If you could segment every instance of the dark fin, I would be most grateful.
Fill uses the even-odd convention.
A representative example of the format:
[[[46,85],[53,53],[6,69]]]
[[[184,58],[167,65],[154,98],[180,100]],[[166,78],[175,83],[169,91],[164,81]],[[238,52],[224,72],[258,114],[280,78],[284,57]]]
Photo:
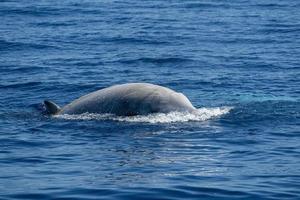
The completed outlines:
[[[60,107],[53,102],[46,100],[44,102],[46,109],[47,113],[51,114],[52,115],[57,114],[61,109]]]

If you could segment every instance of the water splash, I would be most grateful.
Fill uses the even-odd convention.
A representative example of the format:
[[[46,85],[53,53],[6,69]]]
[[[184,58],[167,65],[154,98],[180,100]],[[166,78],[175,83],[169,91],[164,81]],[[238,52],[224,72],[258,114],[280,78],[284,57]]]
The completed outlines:
[[[108,120],[119,121],[130,122],[163,123],[181,122],[196,121],[204,121],[222,116],[223,115],[229,113],[232,107],[218,107],[214,108],[200,108],[196,110],[197,111],[192,113],[184,112],[157,113],[148,115],[128,116],[118,116],[111,114],[98,114],[86,113],[78,115],[70,115],[66,114],[53,116],[56,118],[71,120]]]

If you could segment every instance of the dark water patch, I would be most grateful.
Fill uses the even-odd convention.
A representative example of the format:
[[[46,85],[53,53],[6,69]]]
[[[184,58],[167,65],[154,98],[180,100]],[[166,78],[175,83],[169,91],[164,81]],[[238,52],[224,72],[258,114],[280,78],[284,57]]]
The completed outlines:
[[[270,39],[262,38],[264,39],[255,38],[257,39],[248,38],[242,37],[244,38],[229,38],[225,40],[219,41],[221,40],[215,40],[216,43],[233,44],[240,44],[238,45],[245,44],[253,45],[258,44],[275,44],[273,43],[280,44],[285,44],[291,42],[289,39],[284,39],[286,40],[280,39]],[[265,33],[266,30],[262,31]]]
[[[47,199],[45,200],[49,199],[53,199],[53,197],[49,194],[32,193],[31,193],[25,193],[21,194],[14,194],[6,196],[9,198],[7,199]]]
[[[34,141],[18,139],[14,138],[15,139],[5,139],[1,138],[0,141],[2,147],[21,147],[19,148],[28,147],[28,148],[35,147],[42,147],[46,145],[47,145],[47,143],[42,141]]]
[[[96,40],[100,40],[99,39],[103,42],[105,42],[117,44],[127,44],[134,45],[132,44],[139,45],[164,45],[168,44],[168,42],[158,39],[151,38],[147,38],[129,37],[120,36],[116,37],[113,37],[100,39],[100,38]]]
[[[60,66],[71,67],[80,67],[82,68],[77,68],[78,70],[81,69],[87,69],[91,70],[90,67],[96,67],[92,70],[100,72],[102,72],[98,69],[103,66],[103,67],[107,68],[107,67],[103,61],[103,59],[100,55],[99,57],[81,58],[62,58],[50,59],[46,59],[44,60],[44,64],[47,65],[58,67],[57,70],[63,70],[59,72],[63,72],[65,69],[60,69]]]
[[[69,63],[69,66],[77,66],[82,67],[80,66],[85,67],[94,66],[98,67],[97,66],[99,67],[104,65],[104,63],[100,61],[93,61],[95,62],[91,61],[76,61],[78,62],[73,62]],[[98,71],[96,68],[95,71]],[[89,74],[92,72],[88,72]]]
[[[182,7],[188,9],[215,9],[213,10],[218,9],[227,9],[231,7],[231,5],[230,4],[215,2],[188,2],[181,4],[177,4],[178,7]]]
[[[35,88],[42,84],[42,82],[37,82],[33,81],[35,82],[28,82],[20,83],[10,84],[4,85],[0,85],[0,90],[1,88],[5,89],[8,88],[6,89],[10,88],[9,89],[13,88],[16,89],[23,88],[30,89]]]
[[[27,51],[29,49],[42,50],[53,49],[58,48],[53,46],[42,44],[32,43],[16,42],[8,41],[4,40],[0,40],[0,52],[20,51]]]
[[[242,198],[245,199],[249,198],[250,196],[254,197],[256,195],[252,196],[251,194],[245,192],[226,190],[224,190],[216,188],[202,187],[183,186],[177,186],[176,188],[184,190],[191,191],[197,194],[199,194],[207,195],[207,197],[214,198],[223,198],[230,197],[236,199]],[[203,195],[199,195],[201,196]]]
[[[284,27],[275,25],[271,27],[273,28],[268,28],[268,26],[267,26],[264,28],[259,29],[258,32],[260,32],[266,34],[279,35],[287,33],[298,33],[300,30],[300,25],[293,27]],[[276,40],[276,43],[286,43],[291,42],[291,39],[285,39],[285,40],[281,38]],[[274,40],[273,43],[275,42]]]
[[[296,158],[297,155],[299,155],[300,151],[299,151],[297,146],[284,146],[286,147],[282,146],[284,147],[275,147],[272,152],[273,153],[277,154],[275,155],[285,156],[283,155],[288,154],[292,156],[293,154]],[[300,136],[300,134],[297,135],[296,133],[295,133],[299,138]]]
[[[280,130],[280,129],[276,131],[272,131],[270,134],[277,137],[282,137],[295,138],[299,138],[300,136],[299,132],[295,131],[285,130],[287,129]],[[300,124],[295,125],[298,126],[300,125]],[[290,132],[285,132],[288,131]]]
[[[104,189],[88,188],[75,188],[65,191],[54,193],[57,197],[61,196],[63,198],[72,198],[72,196],[76,198],[76,194],[80,194],[81,198],[87,198],[87,199],[95,197],[98,198],[102,199],[103,198],[108,198],[109,196],[113,196],[118,192],[113,190],[108,189]]]
[[[288,7],[292,7],[295,5],[291,3],[255,3],[257,4],[253,4],[252,6],[262,8],[278,9],[286,8]]]
[[[46,70],[46,68],[42,66],[22,65],[18,64],[19,65],[1,65],[0,67],[1,71],[2,69],[1,74],[11,74],[15,73],[22,74],[31,74],[40,73]]]
[[[45,21],[43,22],[33,23],[34,26],[41,27],[52,27],[50,28],[57,27],[65,27],[78,25],[78,23],[76,23],[73,21],[68,21],[56,22],[58,21],[51,22]]]
[[[28,6],[24,5],[20,6],[12,6],[6,5],[8,6],[3,6],[1,10],[0,8],[0,15],[5,16],[14,16],[12,17],[18,16],[22,16],[27,17],[25,16],[34,17],[42,17],[57,16],[64,15],[65,13],[64,9],[61,7],[54,7],[42,6],[34,5]]]
[[[32,165],[43,164],[49,162],[45,159],[40,157],[23,157],[15,158],[11,157],[13,158],[7,159],[8,158],[0,159],[1,160],[0,162],[4,164],[14,164],[18,165],[19,164]]]
[[[143,57],[145,58],[141,58],[130,60],[123,60],[119,61],[119,62],[127,64],[138,63],[148,63],[159,64],[178,63],[182,63],[193,62],[193,60],[181,58],[175,57],[171,57],[163,58],[165,57],[157,58]]]
[[[299,23],[295,23],[291,24],[285,23],[281,21],[277,20],[270,20],[269,23],[267,23],[263,25],[264,27],[273,28],[285,29],[294,28],[299,28],[300,26],[300,24]]]
[[[63,60],[57,59],[59,60],[47,61],[47,64],[49,64],[53,66],[63,66],[61,65],[68,67],[66,66],[75,67],[82,67],[83,69],[87,69],[92,66],[97,67],[105,66],[103,62],[101,60],[89,59],[88,60],[84,59],[80,60],[74,59],[69,59]],[[90,68],[88,73],[92,73],[90,72],[93,71],[93,70],[99,72],[99,70],[97,68],[92,70]]]
[[[79,154],[67,153],[66,153],[59,153],[61,154],[49,155],[49,160],[54,161],[74,161],[74,157],[75,158],[82,155]]]

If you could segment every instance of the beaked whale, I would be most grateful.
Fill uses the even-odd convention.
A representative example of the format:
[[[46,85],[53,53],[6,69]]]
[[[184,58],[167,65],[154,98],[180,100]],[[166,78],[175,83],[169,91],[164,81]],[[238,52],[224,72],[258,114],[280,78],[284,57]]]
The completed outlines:
[[[53,102],[46,100],[44,102],[47,113],[52,115],[61,114],[72,114],[95,113],[108,113],[122,116],[145,115],[153,113],[168,113],[173,111],[186,112],[193,112],[197,110],[192,104],[187,97],[182,94],[165,87],[148,83],[128,83],[126,84],[116,85],[96,91],[81,97],[61,108]]]

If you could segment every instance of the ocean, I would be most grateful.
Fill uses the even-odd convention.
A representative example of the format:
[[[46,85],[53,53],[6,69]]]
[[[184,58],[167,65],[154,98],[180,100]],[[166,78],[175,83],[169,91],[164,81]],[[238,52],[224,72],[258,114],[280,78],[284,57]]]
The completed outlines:
[[[300,199],[300,21],[300,2],[296,0],[256,0],[250,1],[240,0],[228,1],[208,0],[202,1],[156,0],[152,1],[88,0],[53,0],[33,1],[1,0],[0,6],[0,199],[107,199],[111,200],[126,199],[230,199]],[[133,82],[145,82],[161,85],[185,94],[199,111],[197,115],[176,112],[165,114],[160,113],[143,116],[120,117],[103,114],[92,114],[51,116],[45,115],[43,101],[49,99],[62,106],[85,94],[113,85]]]

